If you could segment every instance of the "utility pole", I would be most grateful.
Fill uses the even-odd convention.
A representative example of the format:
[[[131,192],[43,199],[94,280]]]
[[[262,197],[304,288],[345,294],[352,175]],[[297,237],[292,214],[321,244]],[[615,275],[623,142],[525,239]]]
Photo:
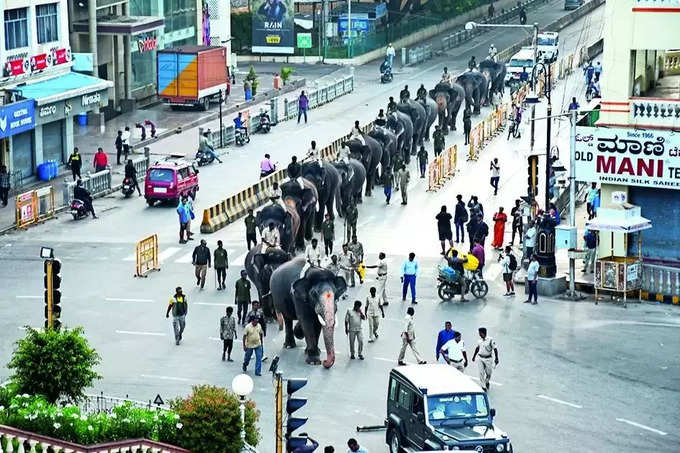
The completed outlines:
[[[547,106],[546,149],[546,162],[545,185],[545,203],[544,212],[549,212],[551,196],[550,195],[551,183],[550,185],[552,165],[550,153],[551,147],[551,129],[552,117],[551,94],[551,83],[550,79],[551,75],[551,66],[548,64],[544,73],[545,87],[545,91],[548,103]]]
[[[223,139],[223,120],[222,105],[224,101],[223,92],[222,88],[220,90],[219,111],[219,119],[220,141],[220,148],[224,148]]]
[[[282,435],[283,425],[283,378],[281,372],[275,372],[274,381],[275,379],[275,437],[276,453],[283,453],[283,439]]]
[[[570,164],[569,187],[569,224],[572,229],[576,229],[576,215],[575,211],[576,207],[576,179],[575,174],[576,158],[575,154],[576,142],[576,133],[577,111],[572,109],[570,117],[571,122],[570,139]],[[572,255],[569,259],[569,297],[576,298],[575,283],[575,259]]]
[[[347,22],[348,34],[348,58],[352,58],[352,40],[351,19],[351,0],[348,0],[348,18]]]
[[[532,95],[534,99],[537,99],[538,97],[536,89],[536,74],[535,70],[538,62],[538,23],[534,23],[533,26],[534,33],[533,34],[533,59],[534,65],[532,69]],[[530,151],[533,155],[535,140],[535,101],[532,105],[531,119],[530,138]]]

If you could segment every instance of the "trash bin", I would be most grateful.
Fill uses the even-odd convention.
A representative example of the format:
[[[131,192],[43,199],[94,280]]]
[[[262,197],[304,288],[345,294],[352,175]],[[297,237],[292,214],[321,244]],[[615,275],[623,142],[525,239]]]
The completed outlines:
[[[78,125],[83,126],[87,126],[87,115],[86,113],[82,113],[77,115],[76,116],[78,124]]]
[[[48,162],[44,162],[40,164],[39,164],[37,168],[38,172],[38,176],[41,181],[49,181],[50,179],[50,173],[49,164]]]

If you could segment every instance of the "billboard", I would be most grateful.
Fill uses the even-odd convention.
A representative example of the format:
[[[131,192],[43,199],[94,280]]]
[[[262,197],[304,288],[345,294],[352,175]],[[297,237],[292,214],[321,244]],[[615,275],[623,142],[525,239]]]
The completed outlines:
[[[680,136],[672,131],[656,130],[641,130],[622,128],[577,127],[575,154],[576,159],[575,176],[578,181],[597,182],[611,184],[672,189],[680,190]]]
[[[253,0],[252,5],[253,10],[252,19],[252,53],[293,54],[295,42],[294,39],[294,15],[293,0]]]

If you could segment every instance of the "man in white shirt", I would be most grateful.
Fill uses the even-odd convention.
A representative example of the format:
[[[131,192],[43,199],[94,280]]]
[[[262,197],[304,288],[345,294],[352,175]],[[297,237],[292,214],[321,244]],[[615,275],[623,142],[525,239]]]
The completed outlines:
[[[267,228],[262,235],[262,240],[267,249],[272,248],[280,248],[280,235],[278,229],[276,229],[274,223],[270,222]]]
[[[375,287],[371,287],[369,291],[369,295],[366,300],[365,309],[366,315],[368,319],[369,333],[369,338],[368,342],[371,343],[375,341],[378,337],[378,330],[381,313],[384,318],[384,313],[382,308],[380,299],[377,295],[377,291]]]
[[[377,268],[377,274],[376,278],[377,284],[377,294],[381,301],[383,306],[387,306],[389,304],[386,292],[386,286],[388,267],[385,253],[380,252],[378,256],[379,260],[377,265],[368,265],[364,267],[367,269]]]
[[[467,355],[464,346],[464,342],[461,341],[461,332],[455,332],[453,339],[445,343],[441,348],[439,352],[447,363],[463,373],[468,364]]]
[[[321,267],[321,256],[320,251],[318,247],[318,239],[313,238],[310,245],[307,246],[305,252],[305,264],[300,272],[300,278],[303,278],[310,267]]]
[[[481,326],[478,330],[480,338],[472,358],[473,363],[478,355],[479,359],[479,379],[483,390],[488,392],[491,377],[494,367],[498,365],[499,361],[498,357],[498,353],[495,341],[490,337],[487,336],[487,329]],[[492,363],[492,355],[495,355],[495,359]]]
[[[309,149],[308,148],[307,158],[311,160],[312,161],[317,161],[320,166],[322,166],[322,161],[320,151],[317,147],[316,141],[313,140]]]
[[[394,66],[393,65],[393,61],[396,54],[395,50],[391,43],[389,43],[386,50],[386,58],[388,59],[390,67]]]
[[[524,257],[530,259],[533,254],[535,246],[537,232],[534,220],[529,222],[529,227],[525,233],[523,242],[525,249],[525,253]]]
[[[537,256],[535,254],[531,256],[531,260],[527,272],[528,298],[524,303],[528,303],[537,304],[537,281],[539,270],[539,264],[537,260]],[[533,303],[531,300],[533,294]]]
[[[122,133],[121,138],[123,146],[123,153],[126,161],[128,158],[129,153],[130,151],[130,138],[131,136],[130,129],[127,125]]]
[[[404,361],[406,349],[410,346],[414,356],[419,364],[424,364],[427,362],[422,359],[416,347],[415,338],[415,332],[413,318],[415,311],[412,306],[407,308],[407,314],[404,320],[404,328],[401,334],[402,344],[398,359],[398,365],[400,366],[407,365]]]

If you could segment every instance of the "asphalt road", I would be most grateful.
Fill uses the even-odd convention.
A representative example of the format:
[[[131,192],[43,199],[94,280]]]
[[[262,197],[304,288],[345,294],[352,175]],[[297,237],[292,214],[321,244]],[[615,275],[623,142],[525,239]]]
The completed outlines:
[[[676,423],[680,389],[679,318],[676,307],[646,304],[627,306],[541,300],[537,306],[521,305],[522,295],[506,300],[494,252],[487,250],[489,297],[466,304],[438,302],[434,282],[438,253],[434,216],[442,204],[453,205],[454,194],[479,195],[488,217],[500,206],[508,207],[525,189],[527,136],[518,141],[494,140],[477,163],[467,163],[460,154],[461,172],[438,193],[425,193],[425,180],[417,178],[414,167],[408,207],[400,207],[398,192],[391,206],[385,206],[379,190],[360,207],[359,232],[371,263],[382,250],[390,259],[389,305],[378,342],[365,346],[366,361],[350,361],[342,332],[336,332],[337,362],[331,370],[304,365],[302,348],[281,351],[282,334],[270,328],[265,349],[270,358],[279,353],[285,377],[309,377],[309,385],[301,392],[311,400],[299,413],[311,419],[303,429],[341,452],[347,438],[355,435],[370,452],[386,451],[383,433],[355,434],[354,426],[379,424],[384,420],[387,376],[396,361],[400,343],[399,334],[406,305],[401,303],[398,270],[407,252],[416,251],[422,271],[418,279],[417,334],[420,350],[433,361],[436,335],[445,320],[451,320],[472,353],[478,326],[486,326],[499,345],[500,365],[494,374],[490,398],[498,412],[497,423],[508,432],[517,451],[601,451],[605,452],[676,451],[680,438]],[[240,372],[240,351],[235,352],[236,363],[220,362],[219,317],[233,300],[233,289],[218,294],[210,275],[209,286],[202,292],[193,286],[190,247],[177,244],[176,217],[173,208],[146,208],[142,200],[122,200],[115,194],[96,203],[102,219],[76,222],[64,217],[20,233],[2,236],[0,246],[2,301],[0,305],[0,362],[6,363],[23,325],[42,325],[42,264],[38,257],[39,245],[53,246],[63,262],[63,320],[68,326],[84,325],[88,338],[104,358],[100,371],[104,377],[92,391],[144,400],[153,399],[158,392],[166,400],[189,392],[192,385],[202,383],[229,386],[233,376]],[[304,150],[311,139],[324,143],[347,131],[355,118],[367,122],[405,82],[414,90],[421,81],[432,86],[444,64],[461,72],[470,55],[484,56],[491,41],[500,49],[519,37],[506,31],[484,35],[482,40],[416,68],[409,68],[396,75],[394,86],[379,85],[377,68],[357,68],[357,92],[312,113],[309,127],[287,123],[230,154],[228,164],[203,168],[197,209],[255,180],[258,159],[268,150],[282,163]],[[133,279],[135,240],[155,231],[160,236],[162,269],[145,279]],[[171,324],[163,317],[168,299],[177,285],[184,285],[191,303],[183,345],[174,346]],[[231,287],[245,256],[244,227],[240,222],[206,237],[211,247],[220,238],[232,257],[228,277]],[[261,409],[262,452],[273,451],[272,384],[268,376],[257,378],[253,398]],[[562,55],[601,34],[602,9],[561,33]],[[501,158],[501,193],[493,198],[488,183],[488,158]],[[577,74],[557,87],[553,103],[584,91]],[[364,285],[350,291],[350,298],[338,304],[340,320],[352,300],[364,298],[373,276]],[[547,7],[535,20],[548,22],[562,11]],[[555,130],[555,141],[565,143],[564,124]],[[460,142],[460,135],[449,135],[447,143]],[[477,376],[475,366],[466,373]]]

